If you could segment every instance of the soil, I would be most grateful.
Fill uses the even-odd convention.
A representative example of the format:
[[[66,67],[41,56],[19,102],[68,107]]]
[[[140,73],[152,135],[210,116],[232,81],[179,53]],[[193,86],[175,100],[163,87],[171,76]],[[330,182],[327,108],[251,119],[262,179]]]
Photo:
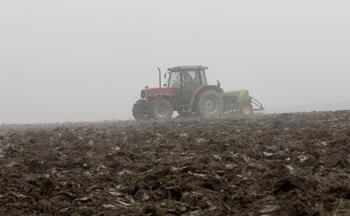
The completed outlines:
[[[186,216],[213,215],[332,215],[349,213],[350,205],[350,112],[346,111],[271,115],[264,115],[247,118],[236,118],[220,120],[175,120],[167,123],[147,122],[111,122],[47,125],[2,126],[0,130],[0,215],[181,215]]]

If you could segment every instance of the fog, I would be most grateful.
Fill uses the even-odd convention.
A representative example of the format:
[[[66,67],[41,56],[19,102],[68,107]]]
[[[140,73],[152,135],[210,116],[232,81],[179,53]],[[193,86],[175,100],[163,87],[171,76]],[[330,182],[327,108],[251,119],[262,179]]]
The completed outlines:
[[[201,64],[209,67],[208,78],[213,83],[220,79],[224,90],[247,89],[267,107],[267,112],[279,111],[296,111],[302,107],[309,109],[313,106],[317,109],[350,108],[349,62],[350,56],[350,2],[346,0],[223,0],[219,1],[205,0],[179,0],[175,1],[159,0],[138,1],[134,0],[123,1],[107,0],[98,1],[86,0],[62,0],[58,1],[36,0],[1,0],[0,5],[0,123],[22,123],[107,120],[114,119],[132,119],[131,106],[138,99],[141,89],[146,85],[155,87],[158,83],[156,67],[160,67],[164,70],[170,66]]]

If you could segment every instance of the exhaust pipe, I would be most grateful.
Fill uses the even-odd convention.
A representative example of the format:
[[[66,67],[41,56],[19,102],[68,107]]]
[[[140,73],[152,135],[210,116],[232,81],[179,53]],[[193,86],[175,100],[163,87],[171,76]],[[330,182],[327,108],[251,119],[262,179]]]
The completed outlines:
[[[159,67],[157,68],[159,72],[159,88],[162,88],[162,84],[161,75],[161,69]]]

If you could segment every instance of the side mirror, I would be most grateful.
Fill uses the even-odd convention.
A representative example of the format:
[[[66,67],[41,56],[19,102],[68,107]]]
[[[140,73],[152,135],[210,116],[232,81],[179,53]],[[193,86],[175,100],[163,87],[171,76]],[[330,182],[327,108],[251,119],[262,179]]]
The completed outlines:
[[[167,87],[167,84],[163,84],[163,87]]]

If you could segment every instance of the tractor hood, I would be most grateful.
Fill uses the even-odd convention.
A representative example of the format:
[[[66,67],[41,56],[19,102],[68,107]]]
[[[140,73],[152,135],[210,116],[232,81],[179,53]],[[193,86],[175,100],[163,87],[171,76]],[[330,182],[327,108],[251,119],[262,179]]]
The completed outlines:
[[[146,90],[149,95],[176,95],[176,90],[178,89],[174,88],[147,88]]]
[[[153,100],[157,98],[159,96],[175,96],[177,92],[177,89],[175,88],[146,88],[146,90],[149,100]]]

